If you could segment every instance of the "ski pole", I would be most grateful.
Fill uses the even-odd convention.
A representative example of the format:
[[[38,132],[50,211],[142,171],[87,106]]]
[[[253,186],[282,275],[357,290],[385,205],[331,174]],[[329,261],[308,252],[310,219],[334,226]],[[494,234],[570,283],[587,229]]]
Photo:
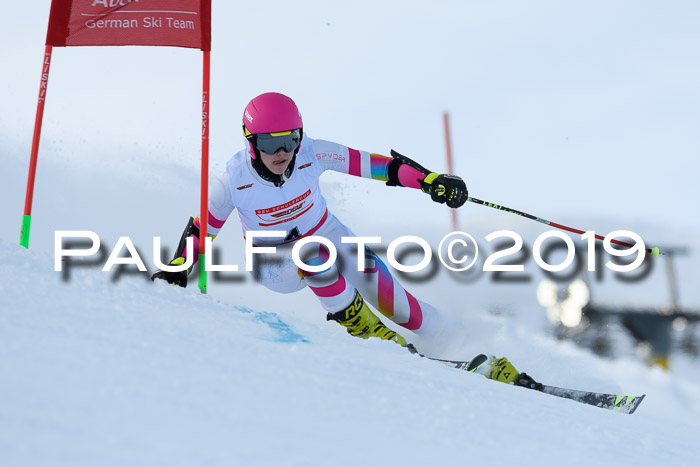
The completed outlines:
[[[579,234],[583,234],[587,232],[580,230],[550,221],[527,213],[500,205],[488,202],[475,198],[469,197],[467,200],[473,203],[489,207],[528,218],[552,227]],[[644,249],[655,257],[661,254],[658,247]],[[635,245],[615,239],[611,239],[610,242],[629,247],[634,247]],[[601,240],[605,240],[605,237],[595,234],[595,238]]]

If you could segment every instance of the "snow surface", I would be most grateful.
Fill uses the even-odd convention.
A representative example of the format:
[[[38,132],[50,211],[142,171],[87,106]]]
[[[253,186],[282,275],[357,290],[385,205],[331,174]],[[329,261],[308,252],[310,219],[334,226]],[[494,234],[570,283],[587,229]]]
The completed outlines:
[[[49,0],[3,5],[2,41],[0,86],[0,217],[0,466],[55,465],[444,465],[520,463],[546,465],[695,465],[700,424],[700,379],[697,360],[673,356],[671,373],[647,368],[630,354],[616,360],[601,359],[570,343],[555,341],[534,293],[541,274],[530,260],[526,267],[533,280],[521,283],[494,283],[487,275],[455,276],[438,267],[421,280],[401,279],[413,294],[437,306],[453,323],[452,333],[435,342],[414,340],[433,356],[466,360],[481,351],[509,357],[518,368],[551,385],[648,397],[633,416],[626,416],[495,383],[411,355],[394,344],[353,339],[326,317],[308,289],[286,297],[266,291],[244,273],[212,278],[208,294],[152,282],[129,267],[110,274],[99,270],[119,237],[129,235],[152,272],[152,237],[160,236],[171,252],[189,215],[198,213],[200,56],[196,51],[152,48],[56,49],[52,66],[34,203],[30,251],[17,246]],[[696,254],[700,239],[697,129],[700,73],[696,62],[698,4],[694,2],[540,2],[358,2],[341,6],[318,2],[271,2],[246,8],[214,1],[212,67],[212,175],[223,169],[226,159],[241,147],[240,112],[250,97],[272,89],[287,93],[300,103],[309,135],[387,154],[392,147],[437,170],[444,170],[441,111],[451,111],[455,171],[464,177],[472,195],[586,230],[632,229],[654,246],[690,246],[690,255],[676,259],[682,306],[700,308]],[[421,235],[435,246],[450,229],[448,211],[417,192],[388,188],[379,183],[329,173],[321,180],[332,211],[359,235],[381,235],[387,242],[402,235]],[[504,229],[516,230],[530,245],[546,226],[471,204],[460,210],[460,228],[483,240],[488,233]],[[611,303],[665,305],[669,298],[662,266],[642,283],[624,284],[608,275],[593,291]],[[53,272],[55,230],[92,230],[103,240],[103,257],[91,263],[64,263],[67,273]],[[239,222],[233,217],[214,243],[224,264],[243,264]]]

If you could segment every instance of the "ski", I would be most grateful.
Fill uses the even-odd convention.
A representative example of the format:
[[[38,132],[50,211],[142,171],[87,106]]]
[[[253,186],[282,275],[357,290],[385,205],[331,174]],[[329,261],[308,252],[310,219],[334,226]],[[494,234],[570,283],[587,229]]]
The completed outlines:
[[[569,399],[589,405],[616,411],[621,413],[630,414],[634,413],[646,395],[636,396],[631,396],[608,394],[568,389],[545,385],[543,385],[541,392],[563,398]]]
[[[528,377],[529,384],[520,386],[558,397],[568,399],[585,404],[622,413],[629,414],[633,414],[645,397],[645,395],[637,396],[631,396],[601,393],[563,388],[538,383]],[[428,357],[430,359],[460,370],[468,371],[470,361],[457,361],[436,359]]]

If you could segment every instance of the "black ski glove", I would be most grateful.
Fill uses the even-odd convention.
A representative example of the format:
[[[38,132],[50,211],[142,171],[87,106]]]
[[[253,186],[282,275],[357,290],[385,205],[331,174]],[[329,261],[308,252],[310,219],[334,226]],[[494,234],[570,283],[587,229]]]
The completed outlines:
[[[166,280],[169,284],[178,285],[184,288],[187,286],[187,279],[192,267],[185,270],[177,272],[170,272],[158,270],[151,276],[151,280],[155,281],[156,277],[158,279]],[[184,257],[178,257],[170,262],[170,265],[182,265],[186,262]]]
[[[445,203],[452,208],[457,208],[463,205],[468,200],[468,191],[464,182],[460,177],[450,174],[438,174],[434,172],[429,174],[420,182],[422,191],[426,193],[430,194],[432,200],[441,204]]]

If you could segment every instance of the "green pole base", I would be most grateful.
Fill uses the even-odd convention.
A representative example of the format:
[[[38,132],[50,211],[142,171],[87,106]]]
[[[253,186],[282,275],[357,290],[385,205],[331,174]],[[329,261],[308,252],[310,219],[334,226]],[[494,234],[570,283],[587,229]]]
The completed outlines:
[[[20,239],[19,244],[24,247],[28,249],[29,247],[29,241],[31,225],[31,215],[23,215],[21,228]]]
[[[205,261],[205,254],[199,254],[199,270],[198,285],[201,293],[206,294],[207,292],[207,272],[205,266],[206,262]]]

